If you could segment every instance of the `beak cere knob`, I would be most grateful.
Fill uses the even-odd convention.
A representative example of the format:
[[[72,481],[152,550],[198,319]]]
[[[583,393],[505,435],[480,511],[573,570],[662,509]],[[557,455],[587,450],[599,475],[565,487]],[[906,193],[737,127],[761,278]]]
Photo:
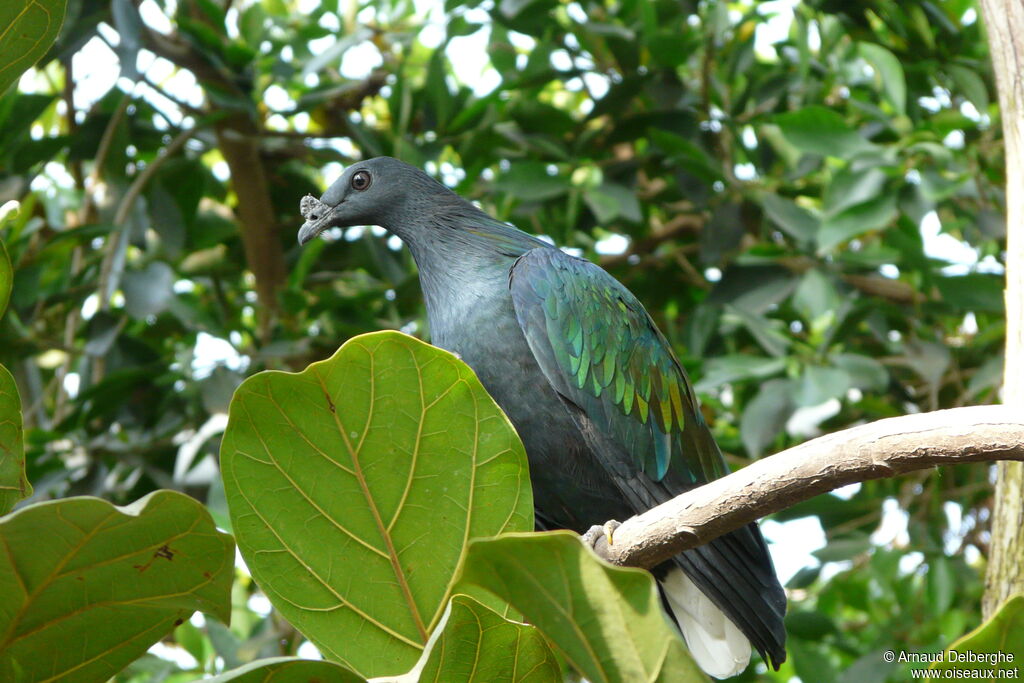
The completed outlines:
[[[300,201],[300,213],[305,220],[310,221],[315,221],[319,219],[320,215],[319,209],[323,206],[320,200],[311,195],[306,194]]]

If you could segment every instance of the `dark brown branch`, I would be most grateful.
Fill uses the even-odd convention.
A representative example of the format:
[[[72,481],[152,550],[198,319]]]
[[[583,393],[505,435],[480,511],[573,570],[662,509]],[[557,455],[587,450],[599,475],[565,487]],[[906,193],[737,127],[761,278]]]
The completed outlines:
[[[626,521],[614,531],[612,546],[599,539],[596,550],[601,556],[617,565],[651,567],[682,551],[701,544],[759,518],[847,484],[888,477],[941,465],[1006,460],[1024,461],[1024,415],[1005,406],[975,406],[886,419],[823,436],[754,463],[741,470],[693,490]]]

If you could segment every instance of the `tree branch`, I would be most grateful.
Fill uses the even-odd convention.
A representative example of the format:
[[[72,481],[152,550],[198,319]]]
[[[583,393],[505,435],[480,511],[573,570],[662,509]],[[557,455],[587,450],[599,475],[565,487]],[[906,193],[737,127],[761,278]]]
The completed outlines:
[[[890,418],[820,437],[756,462],[732,474],[699,487],[624,522],[614,533],[611,547],[601,538],[594,549],[604,558],[617,565],[651,567],[684,550],[700,545],[768,514],[785,509],[797,503],[848,484],[887,477],[941,465],[1002,460],[1024,461],[1024,416],[1006,406],[975,406]]]

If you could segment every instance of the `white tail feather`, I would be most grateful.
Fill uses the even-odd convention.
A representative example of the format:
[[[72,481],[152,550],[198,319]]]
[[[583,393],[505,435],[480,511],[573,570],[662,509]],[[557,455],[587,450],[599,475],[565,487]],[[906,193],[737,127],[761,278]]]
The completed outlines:
[[[751,644],[739,629],[686,575],[680,568],[674,566],[660,582],[686,642],[695,661],[705,673],[720,679],[737,675],[747,667],[751,654]]]

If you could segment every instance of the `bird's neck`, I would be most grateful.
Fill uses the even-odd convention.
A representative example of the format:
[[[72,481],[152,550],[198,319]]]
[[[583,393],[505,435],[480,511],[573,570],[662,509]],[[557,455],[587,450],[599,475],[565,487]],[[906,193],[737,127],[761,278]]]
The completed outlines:
[[[408,216],[405,225],[387,226],[404,240],[416,261],[433,337],[436,343],[473,319],[482,310],[492,310],[508,298],[508,273],[516,259],[530,249],[549,245],[513,227],[495,220],[466,201],[442,210],[422,211],[418,216]]]

